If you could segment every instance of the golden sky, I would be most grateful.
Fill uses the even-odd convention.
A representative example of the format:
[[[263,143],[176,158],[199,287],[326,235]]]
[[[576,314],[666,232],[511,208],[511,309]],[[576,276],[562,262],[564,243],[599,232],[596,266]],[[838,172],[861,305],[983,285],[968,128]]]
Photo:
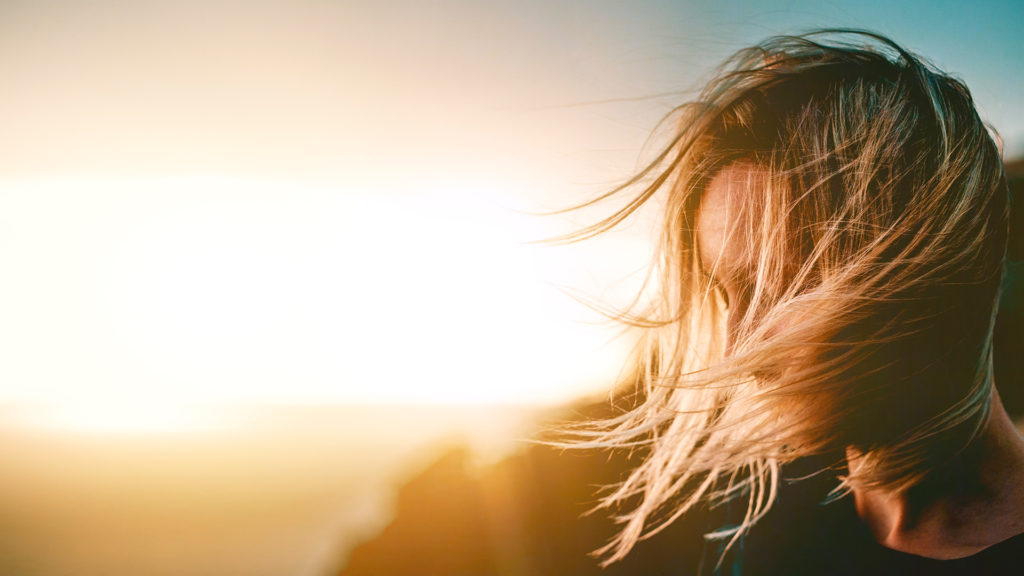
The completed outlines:
[[[569,229],[573,221],[516,212],[567,206],[625,177],[633,170],[656,123],[712,65],[736,49],[768,35],[819,26],[866,26],[888,33],[966,79],[987,119],[1004,134],[1010,153],[1024,151],[1024,48],[1018,29],[1024,9],[1011,1],[974,8],[939,2],[840,2],[821,7],[809,2],[437,2],[49,0],[0,3],[0,401],[380,403],[457,402],[555,403],[604,389],[619,371],[630,343],[560,290],[577,289],[620,303],[636,284],[648,247],[643,225],[581,247],[551,249],[523,243]]]

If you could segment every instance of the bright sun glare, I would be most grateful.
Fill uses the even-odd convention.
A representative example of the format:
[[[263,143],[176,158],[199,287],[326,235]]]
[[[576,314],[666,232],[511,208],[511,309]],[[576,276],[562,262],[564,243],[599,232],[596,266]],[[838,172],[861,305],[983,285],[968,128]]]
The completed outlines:
[[[554,403],[605,387],[621,365],[628,341],[610,341],[615,332],[572,320],[593,317],[548,282],[544,271],[578,265],[548,249],[523,242],[545,236],[533,219],[499,207],[501,194],[468,189],[399,197],[394,194],[354,194],[277,184],[210,178],[112,181],[38,181],[0,184],[0,267],[7,279],[0,289],[0,400],[84,403],[91,408],[64,413],[64,420],[140,429],[176,420],[172,411],[120,407],[124,401],[147,406],[206,401],[316,403]]]
[[[211,418],[196,410],[183,406],[149,403],[109,402],[82,404],[60,404],[22,408],[13,420],[16,425],[39,429],[57,430],[91,434],[117,434],[126,433],[161,434],[208,430],[224,425],[223,418]]]

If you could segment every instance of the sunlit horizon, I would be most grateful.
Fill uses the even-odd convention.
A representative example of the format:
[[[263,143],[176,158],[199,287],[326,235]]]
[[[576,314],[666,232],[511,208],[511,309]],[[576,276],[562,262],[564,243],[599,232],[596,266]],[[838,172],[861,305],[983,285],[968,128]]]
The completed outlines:
[[[631,344],[629,338],[562,291],[593,283],[593,274],[625,275],[645,259],[643,237],[634,237],[632,249],[610,254],[597,270],[583,263],[579,252],[529,243],[553,233],[540,217],[521,214],[502,204],[502,191],[451,188],[404,198],[233,178],[185,177],[136,179],[59,179],[0,182],[0,265],[9,279],[0,289],[1,350],[0,401],[95,405],[127,401],[152,405],[215,402],[375,404],[559,404],[611,386]]]

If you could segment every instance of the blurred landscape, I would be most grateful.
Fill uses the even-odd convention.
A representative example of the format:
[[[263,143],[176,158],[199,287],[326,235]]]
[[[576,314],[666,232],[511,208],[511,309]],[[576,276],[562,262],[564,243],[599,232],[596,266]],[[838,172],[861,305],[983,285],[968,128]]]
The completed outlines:
[[[53,428],[24,421],[25,407],[7,407],[0,419],[0,574],[15,576],[42,575],[225,576],[316,576],[335,573],[345,564],[351,548],[382,530],[394,513],[396,487],[456,445],[470,450],[475,462],[494,461],[519,448],[532,429],[537,409],[510,407],[330,407],[278,408],[208,408],[204,413],[217,427],[130,434]]]

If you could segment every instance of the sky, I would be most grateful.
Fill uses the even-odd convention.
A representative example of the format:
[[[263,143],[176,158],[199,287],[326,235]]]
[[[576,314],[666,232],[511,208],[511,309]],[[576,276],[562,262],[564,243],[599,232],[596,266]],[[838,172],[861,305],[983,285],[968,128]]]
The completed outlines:
[[[584,246],[552,249],[528,242],[571,229],[596,213],[542,218],[527,213],[569,206],[628,177],[648,151],[656,123],[728,54],[771,35],[825,26],[870,28],[889,35],[967,82],[985,119],[1004,137],[1008,157],[1024,154],[1024,4],[1017,2],[575,1],[282,1],[6,0],[0,8],[0,402],[475,403],[556,403],[609,388],[634,342],[571,297],[578,292],[612,304],[624,303],[640,281],[650,247],[644,221]]]

